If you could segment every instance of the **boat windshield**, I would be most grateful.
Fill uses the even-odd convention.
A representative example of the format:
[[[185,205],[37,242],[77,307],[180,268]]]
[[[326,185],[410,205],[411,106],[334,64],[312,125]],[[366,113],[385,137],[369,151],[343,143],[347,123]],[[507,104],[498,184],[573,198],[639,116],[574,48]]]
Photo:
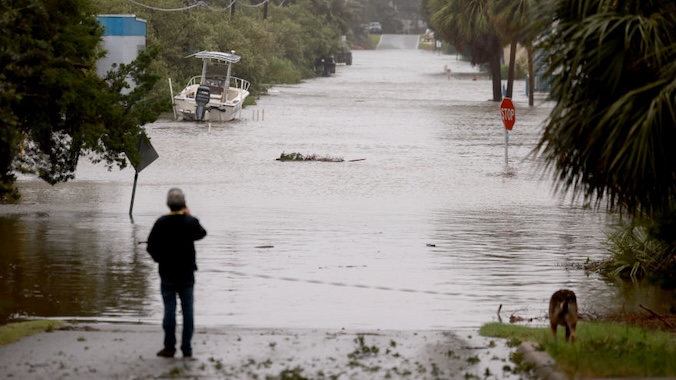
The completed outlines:
[[[211,87],[224,87],[225,81],[223,78],[206,78],[205,80],[205,84]]]

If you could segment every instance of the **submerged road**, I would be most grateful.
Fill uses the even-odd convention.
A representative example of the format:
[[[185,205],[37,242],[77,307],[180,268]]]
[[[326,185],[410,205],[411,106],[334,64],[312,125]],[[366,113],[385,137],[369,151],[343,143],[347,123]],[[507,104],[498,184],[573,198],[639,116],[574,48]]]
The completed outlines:
[[[383,34],[377,46],[376,50],[399,49],[405,50],[408,49],[417,49],[420,39],[419,35],[411,35],[389,34]]]

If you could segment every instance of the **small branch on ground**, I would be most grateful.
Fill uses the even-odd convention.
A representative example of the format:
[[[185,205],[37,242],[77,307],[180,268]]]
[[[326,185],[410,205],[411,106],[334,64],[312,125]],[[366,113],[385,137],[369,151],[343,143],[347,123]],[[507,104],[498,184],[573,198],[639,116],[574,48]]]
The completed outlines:
[[[638,306],[647,311],[658,319],[665,324],[668,328],[673,329],[675,328],[665,317],[646,307],[640,304]]]

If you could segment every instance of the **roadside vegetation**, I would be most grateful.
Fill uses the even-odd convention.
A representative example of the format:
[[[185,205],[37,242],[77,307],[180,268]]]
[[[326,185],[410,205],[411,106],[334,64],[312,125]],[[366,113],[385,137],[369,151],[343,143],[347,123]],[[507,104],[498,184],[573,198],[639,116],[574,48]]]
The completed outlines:
[[[153,92],[160,76],[153,68],[156,64],[159,50],[152,46],[140,53],[135,61],[127,65],[121,65],[100,78],[96,71],[96,64],[103,54],[99,48],[103,30],[94,15],[94,10],[87,0],[69,0],[62,2],[41,2],[6,1],[0,9],[0,26],[5,32],[0,35],[0,64],[3,68],[0,78],[0,202],[16,201],[20,195],[15,186],[17,172],[32,174],[51,184],[68,181],[74,178],[79,158],[87,154],[94,162],[105,164],[108,168],[127,166],[128,160],[137,163],[141,156],[136,148],[140,136],[145,133],[141,126],[154,121],[169,101]],[[128,84],[130,78],[137,84],[132,90]]]
[[[676,49],[676,3],[670,0],[643,1],[637,0],[618,2],[610,0],[564,0],[548,2],[550,9],[540,11],[541,26],[558,25],[542,28],[539,49],[549,57],[544,67],[552,85],[551,98],[555,103],[534,153],[541,159],[542,171],[554,180],[555,189],[591,205],[621,215],[626,222],[618,225],[610,235],[610,259],[616,263],[597,266],[606,273],[626,279],[654,281],[667,288],[676,288],[676,164],[676,151],[670,148],[670,142],[676,140]]]
[[[481,327],[480,335],[507,339],[509,346],[515,347],[525,341],[535,342],[541,350],[546,351],[556,362],[556,370],[564,373],[570,378],[601,378],[670,377],[676,376],[676,339],[673,331],[668,331],[644,328],[622,323],[600,322],[582,322],[577,325],[576,343],[572,344],[566,343],[560,327],[556,341],[552,336],[548,327],[539,328],[497,323],[490,323]],[[524,373],[533,368],[524,362],[521,354],[514,352],[511,359]]]
[[[376,49],[381,39],[382,35],[383,34],[371,34],[368,39],[369,43],[368,48],[371,49]]]
[[[517,43],[525,47],[528,53],[525,65],[529,78],[529,105],[533,105],[534,56],[539,56],[538,69],[551,88],[550,98],[555,104],[532,155],[541,161],[542,173],[552,178],[555,190],[598,209],[604,208],[628,221],[616,227],[609,237],[610,260],[587,267],[608,275],[637,281],[645,278],[668,288],[676,288],[676,153],[669,143],[676,139],[676,3],[671,0],[631,0],[618,2],[613,0],[523,0],[513,1],[475,0],[423,0],[422,12],[437,36],[467,54],[473,64],[488,66],[492,80],[494,101],[502,100],[500,55],[504,46],[510,46],[506,97],[511,97],[514,79],[519,77],[519,65],[515,58]]]
[[[209,1],[207,6],[186,7],[187,2],[176,0],[148,0],[137,2],[114,0],[92,0],[97,14],[134,14],[147,22],[147,45],[159,47],[159,52],[154,69],[164,79],[157,91],[162,91],[168,103],[170,98],[167,77],[180,87],[202,67],[184,57],[200,50],[233,51],[243,59],[233,67],[233,74],[252,83],[251,91],[254,97],[265,92],[269,86],[286,83],[296,83],[315,76],[314,64],[317,59],[330,55],[336,55],[346,47],[340,36],[346,36],[348,40],[367,37],[365,33],[352,34],[348,21],[352,16],[352,10],[345,6],[328,9],[317,3],[306,1],[289,2],[273,1],[265,7],[248,7],[238,3],[232,11],[229,1]]]
[[[21,197],[15,185],[16,173],[34,174],[51,184],[73,180],[79,158],[85,155],[112,168],[123,168],[139,159],[135,146],[145,134],[144,127],[172,108],[168,79],[179,88],[200,70],[200,66],[186,56],[202,50],[233,51],[243,59],[233,68],[233,74],[252,82],[246,105],[252,103],[271,86],[298,82],[315,76],[315,62],[326,57],[343,55],[351,49],[374,49],[381,35],[371,35],[364,26],[371,22],[380,22],[385,33],[422,32],[407,24],[408,20],[419,20],[418,0],[399,1],[396,11],[388,2],[377,0],[359,2],[296,0],[274,0],[255,4],[222,0],[198,1],[168,0],[66,0],[59,2],[11,0],[3,3],[0,13],[0,24],[6,32],[0,38],[0,63],[4,69],[0,77],[0,203],[16,202]],[[105,53],[99,46],[104,31],[95,17],[103,14],[130,14],[147,21],[147,47],[132,64],[115,67],[104,79],[96,75],[96,63]],[[126,82],[131,77],[137,86],[131,90]]]
[[[209,1],[209,7],[191,6],[180,0],[149,0],[142,2],[115,0],[69,0],[65,2],[33,2],[11,1],[4,3],[0,15],[0,24],[6,32],[0,38],[0,63],[4,69],[0,80],[0,203],[15,202],[21,197],[15,186],[17,172],[36,175],[51,184],[73,180],[79,158],[85,155],[112,168],[123,168],[140,159],[135,146],[145,133],[143,125],[153,122],[171,107],[168,79],[181,86],[200,69],[187,55],[203,50],[235,51],[243,60],[235,67],[236,75],[251,81],[252,102],[271,85],[296,82],[314,76],[315,59],[346,49],[340,36],[345,35],[350,39],[369,38],[361,28],[352,34],[349,22],[352,10],[346,7],[324,8],[322,4],[306,1],[271,3],[265,19],[261,8],[239,7],[237,11],[228,12],[226,1]],[[96,63],[104,54],[99,45],[104,31],[96,19],[97,14],[133,14],[147,21],[147,48],[131,65],[119,65],[101,79],[96,73]],[[137,85],[132,90],[126,81],[132,77]]]
[[[608,244],[609,256],[601,260],[584,263],[585,270],[600,273],[610,278],[619,278],[626,281],[648,281],[663,288],[672,289],[676,283],[676,262],[675,258],[676,243],[663,230],[668,229],[673,229],[672,222],[664,220],[656,221],[646,218],[637,218],[632,220],[620,222],[608,235]]]
[[[502,82],[503,74],[501,70],[502,63],[503,47],[510,45],[510,51],[508,60],[506,97],[512,97],[516,70],[516,59],[517,45],[520,44],[527,49],[527,71],[533,78],[533,61],[534,47],[533,42],[542,31],[534,26],[535,10],[538,0],[501,1],[487,0],[422,0],[422,12],[437,37],[442,39],[467,55],[473,65],[487,66],[492,81],[493,101],[502,101]],[[534,106],[534,87],[531,83],[529,90],[529,105]]]

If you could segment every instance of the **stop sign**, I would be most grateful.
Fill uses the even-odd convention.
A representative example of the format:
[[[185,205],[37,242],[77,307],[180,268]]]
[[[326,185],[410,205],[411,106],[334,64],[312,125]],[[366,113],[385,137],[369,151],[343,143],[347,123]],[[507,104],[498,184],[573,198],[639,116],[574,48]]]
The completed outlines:
[[[514,124],[516,120],[515,113],[515,109],[513,104],[510,98],[504,98],[500,105],[500,110],[505,128],[508,130],[512,130]]]

